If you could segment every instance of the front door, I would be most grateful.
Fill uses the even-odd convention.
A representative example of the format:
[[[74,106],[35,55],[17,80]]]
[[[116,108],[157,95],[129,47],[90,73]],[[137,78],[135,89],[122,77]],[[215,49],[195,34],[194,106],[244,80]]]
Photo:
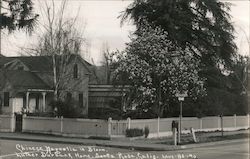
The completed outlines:
[[[22,132],[22,116],[23,118],[22,114],[15,114],[16,119],[15,132]]]

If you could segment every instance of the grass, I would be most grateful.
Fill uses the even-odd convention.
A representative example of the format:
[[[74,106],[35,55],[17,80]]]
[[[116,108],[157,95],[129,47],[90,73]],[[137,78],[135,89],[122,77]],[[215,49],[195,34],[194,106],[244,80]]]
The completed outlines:
[[[219,141],[229,140],[238,139],[249,138],[249,134],[247,133],[240,133],[231,135],[227,135],[221,136],[220,132],[215,135],[208,136],[203,134],[209,134],[207,133],[197,133],[196,135],[196,139],[199,141],[196,143],[205,143]],[[196,142],[194,142],[192,137],[190,133],[189,135],[182,135],[181,141],[181,145],[193,144]],[[162,144],[173,145],[173,139],[171,138],[167,138],[169,139],[165,139],[165,141],[161,142],[158,143]]]

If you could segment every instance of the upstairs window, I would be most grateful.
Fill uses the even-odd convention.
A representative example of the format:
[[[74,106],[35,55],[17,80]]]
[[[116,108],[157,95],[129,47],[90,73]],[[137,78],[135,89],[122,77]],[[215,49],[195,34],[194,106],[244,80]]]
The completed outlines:
[[[68,92],[67,91],[66,99],[67,101],[71,101],[72,99],[72,93]]]
[[[18,68],[16,69],[20,70],[24,70],[24,67],[22,66],[18,66]]]
[[[73,70],[73,78],[78,78],[78,66],[79,65],[75,64]]]
[[[8,107],[9,105],[9,92],[4,92],[4,106]]]

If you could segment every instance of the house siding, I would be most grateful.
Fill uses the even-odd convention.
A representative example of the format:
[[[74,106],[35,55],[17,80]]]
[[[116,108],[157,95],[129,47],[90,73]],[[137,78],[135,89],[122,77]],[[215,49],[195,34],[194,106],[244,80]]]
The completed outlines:
[[[29,104],[29,108],[32,109],[27,111],[35,112],[39,110],[37,109],[44,111],[43,106],[43,94],[46,94],[46,102],[45,112],[53,112],[54,110],[50,105],[54,98],[54,93],[52,92],[54,88],[54,77],[51,57],[46,58],[42,56],[40,57],[6,57],[2,62],[3,64],[10,63],[3,69],[7,69],[6,73],[13,78],[11,79],[7,78],[0,78],[0,95],[3,100],[3,93],[6,92],[10,92],[10,107],[3,107],[3,101],[1,103],[1,109],[0,113],[9,114],[14,113],[14,111],[20,111],[20,104],[22,107],[26,107],[26,94],[28,91]],[[68,61],[65,59],[65,66],[63,63],[63,67],[67,69],[60,78],[61,83],[58,85],[63,85],[59,89],[59,96],[62,100],[66,97],[67,93],[71,93],[73,100],[78,104],[74,106],[79,106],[81,110],[81,115],[87,117],[88,115],[88,96],[89,88],[88,88],[91,72],[90,68],[88,68],[92,66],[79,57],[81,56],[75,55],[70,56]],[[75,73],[77,70],[77,76],[74,77],[74,66],[77,65],[77,69],[75,69]],[[18,104],[18,108],[13,108],[14,104]],[[30,78],[32,82],[28,82]],[[83,95],[79,98],[79,94]],[[24,69],[20,70],[21,66]],[[21,93],[22,95],[16,96]],[[21,81],[27,81],[24,83]],[[80,98],[83,101],[79,101]],[[61,74],[58,72],[59,76]],[[20,78],[22,74],[22,78],[18,79]],[[22,97],[24,99],[21,101]],[[57,58],[60,60],[60,57]]]
[[[79,58],[77,58],[71,63],[67,66],[68,69],[66,75],[67,77],[68,75],[69,79],[65,79],[67,84],[65,87],[65,95],[67,92],[71,92],[72,96],[73,99],[79,103],[79,94],[83,94],[83,102],[82,100],[83,105],[81,108],[81,113],[82,115],[87,117],[88,113],[88,94],[89,76],[89,72]],[[76,63],[78,67],[78,74],[77,78],[74,78],[74,67]],[[76,105],[79,106],[79,104]]]
[[[2,89],[1,88],[0,95],[2,100],[1,104],[3,105],[1,105],[2,109],[2,114],[11,114],[13,111],[13,89],[10,84],[11,83],[7,82],[5,84],[0,86]],[[4,92],[9,92],[9,106],[5,106],[4,103]]]

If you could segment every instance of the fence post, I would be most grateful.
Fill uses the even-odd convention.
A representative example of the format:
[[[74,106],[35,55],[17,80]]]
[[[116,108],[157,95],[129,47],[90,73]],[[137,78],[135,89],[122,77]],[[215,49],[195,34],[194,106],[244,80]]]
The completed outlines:
[[[112,133],[111,135],[112,125],[111,127],[112,118],[110,116],[108,119],[108,137],[109,135],[111,138]]]
[[[63,116],[61,116],[60,121],[60,131],[62,135],[63,132]]]
[[[221,117],[219,115],[217,119],[218,119],[218,130],[220,130],[221,126]]]
[[[172,132],[173,132],[174,145],[176,146],[177,144],[177,132],[176,128],[173,128]]]
[[[247,114],[247,125],[248,123],[247,127],[249,128],[250,124],[249,126],[249,114]]]
[[[16,128],[15,129],[16,123],[16,117],[13,113],[10,117],[10,126],[11,132],[14,132]]]
[[[202,118],[200,118],[199,121],[199,127],[201,131],[202,129],[203,125],[202,127],[203,122],[202,124]]]
[[[159,139],[159,135],[160,123],[160,117],[158,117],[157,122],[157,136]]]
[[[131,127],[131,120],[128,116],[127,121],[127,129],[130,129]]]
[[[194,129],[191,127],[190,130],[191,133],[194,141],[196,144],[197,141]]]
[[[236,129],[237,125],[237,117],[235,113],[234,115],[234,126]]]

